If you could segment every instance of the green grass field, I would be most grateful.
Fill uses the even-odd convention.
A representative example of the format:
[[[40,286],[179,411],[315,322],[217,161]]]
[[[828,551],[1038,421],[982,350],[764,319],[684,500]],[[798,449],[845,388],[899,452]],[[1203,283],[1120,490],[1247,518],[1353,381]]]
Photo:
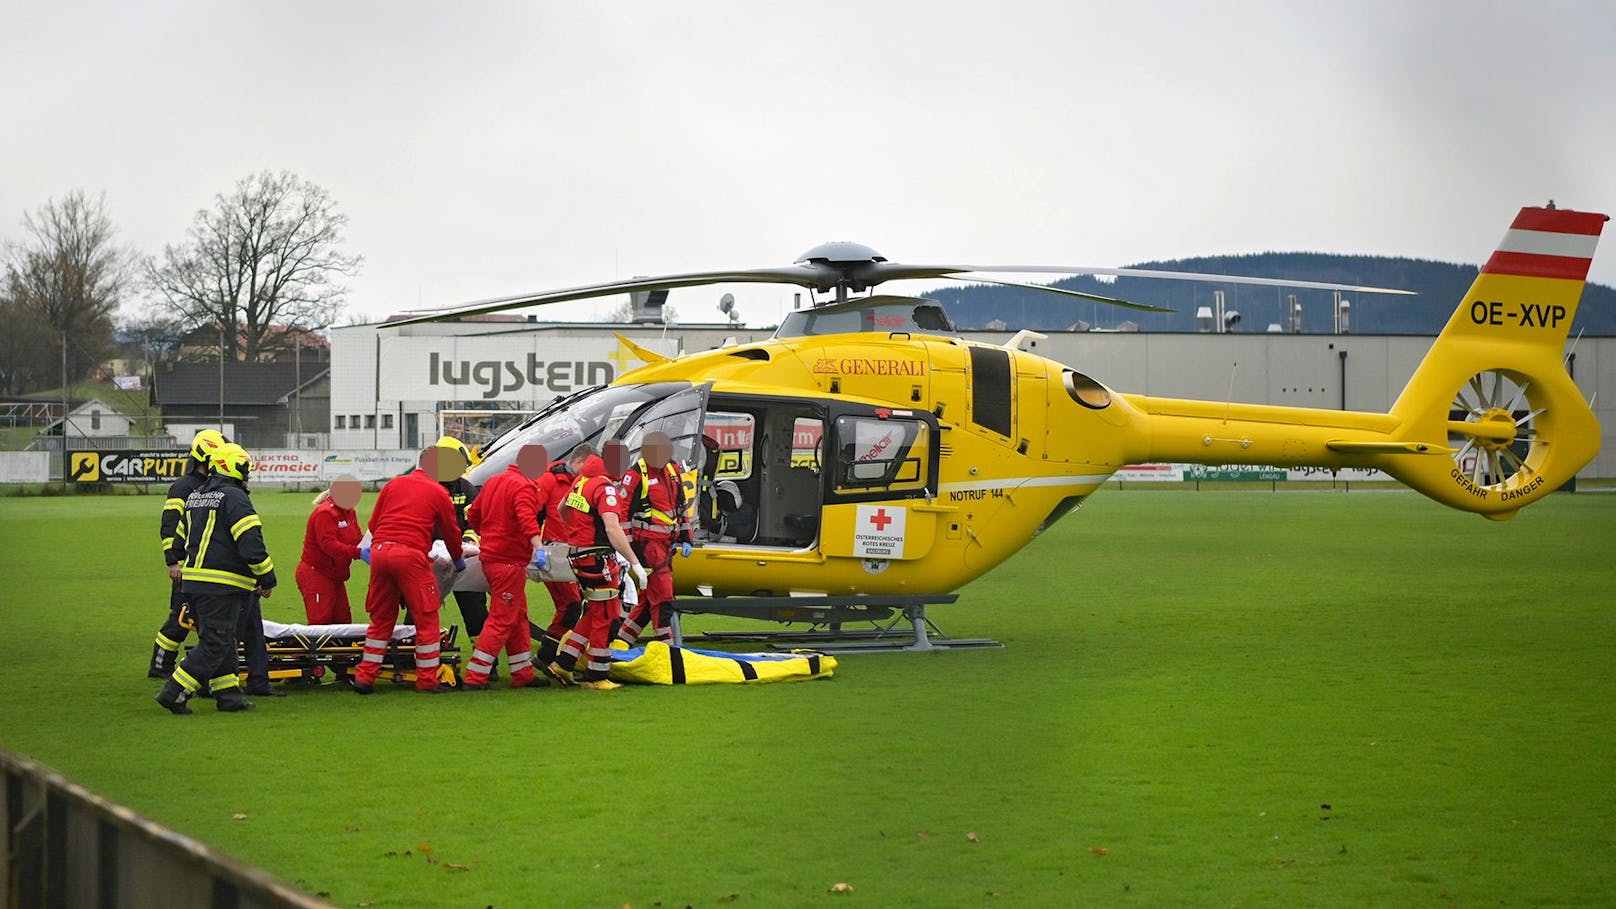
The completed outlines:
[[[1106,491],[932,616],[951,634],[999,638],[1003,651],[845,656],[834,681],[752,687],[514,692],[423,698],[399,688],[365,700],[332,686],[262,703],[256,714],[171,717],[153,704],[144,665],[167,598],[154,534],[160,497],[0,498],[4,583],[0,622],[9,654],[0,676],[0,746],[25,753],[156,819],[349,907],[1066,906],[1591,906],[1616,902],[1616,495],[1559,495],[1499,525],[1398,492],[1207,492],[1170,495]],[[309,496],[260,492],[257,498],[287,588],[264,606],[279,621],[302,615],[291,581]]]

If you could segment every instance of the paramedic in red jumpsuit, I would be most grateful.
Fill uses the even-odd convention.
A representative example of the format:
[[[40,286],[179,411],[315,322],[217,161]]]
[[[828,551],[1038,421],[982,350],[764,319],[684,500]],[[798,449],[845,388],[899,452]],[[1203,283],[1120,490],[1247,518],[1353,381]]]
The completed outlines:
[[[466,511],[470,527],[479,535],[481,565],[489,585],[489,615],[476,641],[463,686],[471,690],[486,690],[501,650],[507,653],[512,689],[536,686],[526,595],[527,569],[541,543],[537,506],[537,479],[549,461],[542,445],[525,445],[508,469],[488,480]],[[537,686],[548,684],[545,679],[537,679]]]
[[[635,585],[643,590],[649,576],[636,557],[622,528],[626,502],[614,479],[608,476],[605,462],[587,442],[574,449],[573,458],[582,457],[582,467],[560,510],[572,554],[569,562],[582,590],[584,609],[577,626],[563,640],[557,659],[543,667],[546,673],[564,685],[573,684],[572,673],[587,646],[588,658],[581,687],[607,691],[621,686],[609,680],[611,624],[621,611],[619,595],[620,573],[613,551],[628,561]]]
[[[430,447],[421,455],[420,468],[386,482],[379,494],[368,525],[373,536],[369,557],[371,572],[365,607],[370,617],[361,664],[355,672],[353,687],[360,694],[370,694],[380,672],[397,618],[401,597],[408,606],[416,627],[415,667],[417,691],[437,694],[450,690],[437,681],[440,653],[439,593],[428,553],[434,539],[442,539],[458,570],[465,568],[458,522],[450,496],[438,480],[438,450]]]
[[[629,535],[633,549],[650,574],[648,586],[642,591],[633,609],[623,620],[616,637],[629,647],[633,647],[648,624],[658,641],[671,644],[673,636],[669,616],[673,595],[672,555],[677,550],[688,558],[690,552],[689,529],[685,519],[685,500],[682,471],[672,456],[672,442],[665,433],[654,431],[646,434],[642,444],[642,456],[624,477],[623,488],[629,501]]]
[[[560,510],[584,463],[584,457],[569,457],[553,463],[537,481],[538,507],[542,515],[541,538],[546,543],[566,540]],[[537,666],[546,667],[556,658],[562,640],[579,619],[582,609],[582,595],[577,583],[568,581],[544,581],[555,607],[551,621],[540,637]]]
[[[297,586],[303,598],[307,622],[312,625],[353,623],[346,583],[350,576],[351,563],[360,557],[361,525],[355,510],[361,496],[361,484],[352,474],[336,477],[329,489],[319,494],[306,525],[303,552],[295,574]]]

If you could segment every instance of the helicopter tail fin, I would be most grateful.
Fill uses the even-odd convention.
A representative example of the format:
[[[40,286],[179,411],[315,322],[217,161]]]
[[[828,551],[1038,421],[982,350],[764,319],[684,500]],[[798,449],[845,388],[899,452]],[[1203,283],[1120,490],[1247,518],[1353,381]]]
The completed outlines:
[[[1523,208],[1390,411],[1399,424],[1393,437],[1409,451],[1451,452],[1450,457],[1365,450],[1382,469],[1435,500],[1498,520],[1510,518],[1519,508],[1562,486],[1597,454],[1601,433],[1592,411],[1568,373],[1563,361],[1565,344],[1606,215],[1552,208]]]

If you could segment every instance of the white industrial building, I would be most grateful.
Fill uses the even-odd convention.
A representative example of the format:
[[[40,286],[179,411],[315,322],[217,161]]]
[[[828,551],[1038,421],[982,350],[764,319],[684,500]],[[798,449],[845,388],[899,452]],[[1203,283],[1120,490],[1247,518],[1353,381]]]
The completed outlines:
[[[533,411],[563,394],[612,381],[621,373],[641,365],[615,337],[620,333],[647,349],[669,355],[719,346],[731,336],[741,343],[767,338],[771,332],[727,327],[676,327],[611,324],[541,323],[511,319],[433,323],[394,327],[385,323],[334,328],[331,333],[332,362],[331,447],[339,449],[413,449],[429,444],[439,435],[441,413],[463,411]]]
[[[392,327],[384,323],[332,329],[331,447],[342,449],[416,449],[437,438],[442,413],[466,410],[532,411],[558,396],[586,386],[608,382],[639,364],[615,338],[619,332],[644,347],[670,355],[714,348],[732,336],[740,344],[767,338],[771,332],[733,327],[538,323],[506,316],[506,321],[464,321]],[[1056,332],[1022,346],[1085,372],[1118,391],[1164,396],[1368,411],[1386,411],[1435,339],[1428,336],[1323,335],[1264,332],[1214,334]],[[1580,474],[1584,477],[1616,477],[1616,338],[1585,338],[1567,343],[1568,367],[1604,426],[1601,455]],[[992,343],[1009,341],[1009,332],[965,332],[969,339]]]

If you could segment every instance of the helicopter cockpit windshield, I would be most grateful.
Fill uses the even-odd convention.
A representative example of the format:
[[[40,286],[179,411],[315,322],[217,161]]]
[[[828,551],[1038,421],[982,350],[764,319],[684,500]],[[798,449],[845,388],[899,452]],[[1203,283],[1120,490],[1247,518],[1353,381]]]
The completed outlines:
[[[938,302],[927,299],[884,295],[879,295],[852,301],[791,312],[785,316],[774,336],[780,338],[861,332],[902,332],[954,336],[958,334]]]
[[[632,457],[638,455],[639,439],[648,429],[663,429],[674,441],[674,456],[689,463],[696,455],[707,386],[693,386],[687,382],[667,382],[642,385],[602,386],[559,400],[489,444],[468,479],[480,485],[512,463],[523,445],[543,445],[552,459],[564,458],[580,442],[590,442],[598,447],[613,439],[625,441]]]

